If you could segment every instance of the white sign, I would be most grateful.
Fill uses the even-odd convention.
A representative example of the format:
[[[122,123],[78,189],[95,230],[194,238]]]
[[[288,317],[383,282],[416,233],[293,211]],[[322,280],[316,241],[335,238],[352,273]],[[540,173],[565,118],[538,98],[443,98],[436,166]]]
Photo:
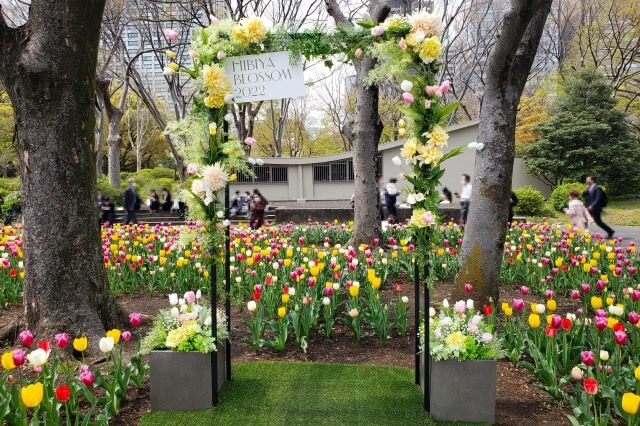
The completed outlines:
[[[231,84],[235,103],[252,102],[266,100],[300,97],[305,96],[305,90],[302,61],[293,66],[289,63],[289,51],[284,51],[255,55],[240,56],[228,58],[225,65],[225,73]]]

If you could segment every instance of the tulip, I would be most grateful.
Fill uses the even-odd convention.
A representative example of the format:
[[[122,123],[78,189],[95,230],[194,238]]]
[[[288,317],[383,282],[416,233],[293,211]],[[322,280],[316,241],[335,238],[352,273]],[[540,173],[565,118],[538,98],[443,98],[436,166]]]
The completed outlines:
[[[610,356],[609,352],[604,350],[601,350],[599,354],[599,357],[601,361],[606,362],[609,360]]]
[[[520,290],[522,295],[527,295],[529,293],[530,289],[526,286],[521,286]]]
[[[108,353],[112,351],[114,347],[115,342],[113,337],[102,337],[99,342],[99,346],[100,350],[104,353]]]
[[[114,343],[114,344],[118,344],[121,336],[121,331],[117,329],[111,329],[113,330],[109,330],[106,334],[107,337],[111,337],[113,339]]]
[[[171,305],[175,305],[178,304],[179,300],[178,295],[175,293],[173,293],[169,295],[169,302]]]
[[[359,313],[359,312],[357,308],[353,308],[349,311],[349,315],[353,318],[357,317]]]
[[[124,341],[129,341],[131,338],[131,332],[127,331],[123,331],[121,336]]]
[[[402,296],[401,299],[402,303],[406,304],[410,301],[409,300],[408,296]]]
[[[636,313],[635,311],[631,311],[628,315],[628,319],[630,323],[635,325],[636,324],[640,321],[640,314]]]
[[[513,308],[518,311],[522,310],[524,307],[524,303],[523,299],[518,299],[514,298],[513,301]]]
[[[540,316],[537,314],[533,313],[529,315],[528,320],[529,325],[533,328],[538,328],[540,325]]]
[[[568,331],[571,329],[572,324],[572,320],[568,318],[564,318],[561,322],[561,326],[563,330]]]
[[[548,309],[551,311],[555,311],[557,307],[556,301],[553,299],[549,299],[546,304]]]
[[[601,331],[607,328],[608,324],[608,321],[606,317],[597,317],[599,316],[595,317],[595,324],[597,329]]]
[[[483,313],[488,316],[492,315],[493,311],[493,310],[492,306],[488,305],[484,305],[486,306],[483,306]]]
[[[414,101],[414,97],[411,93],[407,92],[406,92],[402,94],[403,101],[407,104],[412,104]]]
[[[634,369],[634,375],[636,379],[636,380],[640,381],[640,366],[639,366]]]
[[[283,306],[278,308],[278,317],[280,318],[284,318],[286,314],[286,307]]]
[[[58,333],[60,334],[56,334],[54,338],[57,346],[62,349],[66,348],[68,346],[69,342],[69,337],[67,333]]]
[[[247,137],[246,139],[245,137],[244,143],[249,146],[253,146],[258,141],[255,138],[251,137]]]
[[[584,380],[583,385],[585,392],[590,395],[594,395],[597,394],[598,390],[598,383],[595,379],[591,378],[588,378]]]
[[[627,336],[626,332],[622,331],[615,331],[614,333],[614,337],[617,344],[619,345],[623,345],[625,344],[627,340]]]
[[[12,357],[13,363],[15,367],[18,367],[24,364],[26,357],[26,351],[22,349],[15,349],[12,353]]]
[[[464,286],[466,292],[469,293],[471,292],[473,288],[472,284],[468,283]]]
[[[59,386],[55,389],[55,393],[56,397],[60,402],[65,403],[70,399],[71,393],[70,389],[68,385],[64,384]]]
[[[371,30],[371,35],[378,37],[383,35],[385,31],[385,29],[383,26],[377,25],[379,26],[374,26]]]
[[[553,315],[552,318],[551,322],[551,326],[556,329],[560,328],[562,321],[562,317],[558,315]]]
[[[256,309],[257,305],[255,301],[252,300],[247,302],[247,308],[249,312],[254,312]]]
[[[354,55],[356,58],[360,58],[362,56],[363,52],[361,48],[357,48],[354,53]]]
[[[329,306],[331,304],[331,300],[330,298],[325,296],[322,301],[323,305],[325,306]]]
[[[571,375],[574,380],[582,380],[583,378],[583,373],[581,369],[577,366],[574,366],[571,371]]]
[[[396,166],[400,166],[402,162],[401,161],[400,157],[396,156],[395,155],[392,159],[393,164]]]
[[[22,401],[26,407],[31,408],[35,407],[40,404],[43,398],[44,392],[44,388],[42,382],[37,382],[24,387],[21,390],[21,397]]]
[[[165,37],[171,41],[177,40],[178,34],[176,31],[169,29],[165,29],[164,32]]]
[[[630,392],[626,392],[628,393],[623,394],[621,403],[623,410],[627,413],[631,415],[635,415],[638,411],[640,404],[640,396]]]
[[[24,330],[26,331],[22,331],[19,335],[19,339],[20,339],[23,346],[28,347],[32,344],[34,340],[34,336],[30,330]]]
[[[73,339],[73,346],[76,351],[82,352],[86,350],[88,346],[88,341],[87,337],[82,337],[78,338]]]
[[[553,338],[555,337],[557,333],[557,329],[552,326],[553,325],[548,325],[545,329],[545,333],[547,337]]]
[[[351,285],[349,288],[349,292],[350,296],[355,297],[357,297],[359,292],[359,286]]]
[[[129,315],[129,319],[132,326],[134,327],[138,327],[141,323],[142,318],[142,314],[140,313],[130,313]]]
[[[88,387],[92,386],[94,381],[94,376],[87,368],[80,373],[79,377],[79,381]]]
[[[10,370],[16,368],[16,366],[13,360],[13,353],[11,352],[6,352],[2,355],[1,359],[1,363],[2,367],[6,370]]]
[[[602,308],[603,304],[602,299],[601,297],[593,296],[592,296],[590,301],[593,309],[598,309]]]
[[[590,366],[594,364],[595,360],[595,356],[593,352],[591,351],[582,351],[580,355],[582,363],[586,365],[586,366]]]
[[[34,366],[41,366],[45,364],[47,362],[49,353],[43,349],[39,348],[27,355],[27,360]]]

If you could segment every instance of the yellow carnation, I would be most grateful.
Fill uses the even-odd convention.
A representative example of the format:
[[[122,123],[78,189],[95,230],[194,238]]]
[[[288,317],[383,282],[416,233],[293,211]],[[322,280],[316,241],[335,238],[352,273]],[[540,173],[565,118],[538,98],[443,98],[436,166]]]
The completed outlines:
[[[445,343],[450,347],[466,347],[465,343],[466,337],[459,331],[453,333],[446,338]]]
[[[231,33],[231,39],[233,42],[242,46],[246,46],[250,43],[249,42],[247,35],[246,30],[243,26],[239,25],[233,27]]]
[[[405,23],[406,19],[398,14],[394,14],[385,20],[382,25],[385,29],[386,30],[395,29],[399,27]]]
[[[224,92],[223,96],[231,90],[231,85],[226,76],[223,70],[219,66],[215,65],[204,65],[202,73],[203,83],[209,93],[213,93]]]
[[[223,106],[224,104],[224,99],[225,93],[210,93],[204,100],[204,104],[209,108],[219,108]]]
[[[436,125],[431,132],[423,134],[429,139],[427,143],[430,145],[440,147],[446,146],[449,136],[444,127],[440,126],[441,125]]]
[[[418,147],[418,155],[415,157],[420,165],[429,164],[436,164],[441,160],[443,156],[443,152],[439,147],[430,145],[422,145]]]
[[[423,215],[427,213],[428,212],[424,209],[414,209],[411,218],[409,222],[409,226],[411,226],[419,228],[425,228],[427,225],[425,221],[423,219]]]
[[[401,156],[409,162],[413,161],[418,149],[417,140],[416,138],[412,138],[407,140],[401,148]]]
[[[243,46],[247,46],[251,43],[259,44],[261,42],[265,39],[267,33],[267,29],[262,19],[258,17],[255,16],[242,19],[239,24],[232,29],[231,34],[232,41]]]
[[[441,44],[440,40],[436,37],[429,37],[424,40],[420,51],[419,56],[423,61],[425,63],[431,63],[439,57],[441,53]]]

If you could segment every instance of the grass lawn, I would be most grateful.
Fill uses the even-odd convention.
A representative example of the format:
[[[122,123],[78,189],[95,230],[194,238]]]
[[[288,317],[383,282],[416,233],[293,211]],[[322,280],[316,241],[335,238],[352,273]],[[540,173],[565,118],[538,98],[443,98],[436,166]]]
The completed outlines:
[[[283,362],[251,362],[233,364],[233,381],[224,385],[220,395],[220,403],[216,409],[185,413],[171,412],[154,412],[144,416],[140,425],[152,426],[179,425],[328,425],[438,425],[453,424],[460,425],[465,423],[434,422],[422,408],[422,397],[419,386],[414,384],[414,371],[404,368],[381,366]]]
[[[610,199],[608,205],[604,210],[603,219],[606,224],[624,226],[640,226],[640,199],[636,198],[631,199]]]

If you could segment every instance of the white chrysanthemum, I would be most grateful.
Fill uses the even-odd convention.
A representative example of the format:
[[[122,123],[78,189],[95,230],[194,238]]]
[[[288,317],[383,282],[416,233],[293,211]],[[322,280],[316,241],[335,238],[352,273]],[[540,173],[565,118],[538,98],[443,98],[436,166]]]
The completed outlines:
[[[209,187],[208,189],[214,192],[224,187],[229,179],[229,175],[228,174],[219,163],[216,163],[212,166],[204,166],[201,171],[201,175],[203,179],[203,181],[207,183]]]
[[[432,14],[425,12],[420,12],[409,17],[409,21],[412,27],[412,32],[421,31],[428,37],[441,35],[443,28],[442,18],[438,15]]]

